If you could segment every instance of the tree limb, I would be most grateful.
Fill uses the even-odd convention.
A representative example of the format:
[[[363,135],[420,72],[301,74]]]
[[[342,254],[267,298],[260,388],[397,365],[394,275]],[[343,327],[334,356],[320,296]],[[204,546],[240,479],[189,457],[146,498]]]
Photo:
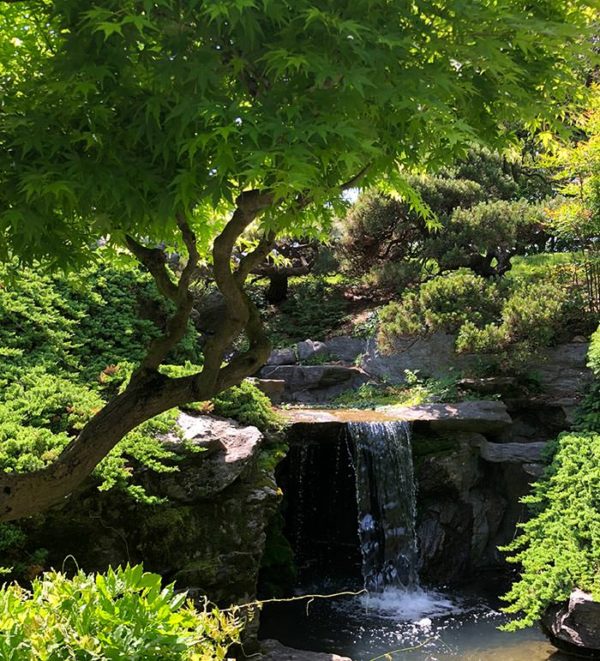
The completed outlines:
[[[156,248],[148,248],[139,243],[129,235],[125,237],[127,246],[132,253],[148,270],[152,276],[160,293],[165,297],[177,303],[178,293],[178,287],[172,280],[166,266],[166,256],[163,250]]]
[[[227,310],[215,335],[205,346],[205,365],[202,371],[193,375],[174,379],[160,374],[157,369],[169,350],[179,341],[186,329],[192,302],[189,288],[199,258],[194,234],[183,217],[178,217],[177,222],[188,251],[188,261],[176,285],[166,269],[166,258],[162,251],[145,247],[131,237],[127,237],[127,245],[152,274],[162,294],[177,305],[169,323],[165,335],[152,344],[138,372],[138,377],[132,379],[124,391],[108,403],[92,418],[52,464],[43,469],[26,474],[0,473],[0,521],[8,521],[32,515],[59,503],[80,486],[98,464],[124,436],[140,424],[165,411],[195,401],[207,400],[253,373],[267,357],[270,347],[257,310],[243,289],[245,267],[234,274],[231,263],[233,248],[240,235],[272,201],[271,195],[249,190],[238,197],[236,211],[215,242],[213,252],[215,280],[225,299]],[[250,343],[249,349],[222,368],[223,357],[228,346],[245,329]],[[244,264],[250,264],[256,257],[250,257]]]

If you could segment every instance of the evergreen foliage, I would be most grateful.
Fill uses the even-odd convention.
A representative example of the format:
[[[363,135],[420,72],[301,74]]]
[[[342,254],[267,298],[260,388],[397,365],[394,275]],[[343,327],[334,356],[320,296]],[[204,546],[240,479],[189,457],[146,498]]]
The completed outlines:
[[[571,338],[578,333],[587,334],[597,321],[597,315],[586,307],[586,298],[579,279],[579,285],[575,284],[574,274],[578,267],[573,261],[565,268],[558,262],[531,268],[520,266],[518,276],[499,280],[489,280],[473,274],[470,270],[460,269],[428,280],[413,291],[406,292],[398,302],[393,302],[382,308],[379,314],[379,339],[384,349],[393,351],[395,338],[399,336],[426,334],[438,331],[457,334],[456,348],[458,352],[484,355],[489,370],[518,371],[526,368],[528,358],[538,349]]]
[[[562,434],[556,441],[554,457],[543,478],[534,485],[532,494],[523,499],[532,512],[532,518],[521,526],[521,532],[514,542],[504,549],[510,553],[509,560],[521,566],[520,578],[515,582],[505,598],[510,604],[505,610],[510,613],[518,613],[520,617],[505,628],[513,630],[534,624],[549,604],[563,602],[576,587],[592,594],[593,598],[600,601],[600,507],[598,501],[600,490],[600,434],[582,431]]]
[[[435,215],[437,222],[432,225],[414,206],[410,198],[395,197],[371,190],[364,193],[340,224],[341,234],[337,249],[344,267],[354,276],[366,277],[368,283],[385,291],[402,293],[406,288],[434,275],[464,267],[483,277],[500,276],[510,270],[514,256],[540,252],[547,248],[550,237],[547,231],[548,217],[545,206],[535,197],[530,200],[522,196],[527,192],[518,175],[506,174],[505,167],[498,157],[486,151],[471,151],[469,158],[436,176],[413,177],[409,181],[421,200]],[[482,171],[476,171],[475,164],[479,165]],[[466,177],[479,177],[480,181]]]
[[[533,518],[521,525],[520,535],[505,549],[509,554],[508,560],[521,566],[520,576],[504,598],[509,604],[505,611],[518,614],[519,618],[507,625],[506,630],[513,630],[534,624],[548,605],[566,600],[574,588],[578,588],[590,593],[595,600],[600,600],[600,484],[600,327],[593,335],[589,353],[589,364],[596,377],[579,413],[577,431],[561,434],[551,447],[552,460],[544,475],[533,487],[533,492],[522,500],[529,508]]]
[[[125,387],[137,360],[142,357],[150,340],[158,334],[168,312],[150,277],[133,264],[110,265],[101,262],[74,275],[47,275],[22,266],[17,274],[8,266],[0,268],[0,470],[21,473],[40,469],[51,464],[70,441],[108,400]],[[144,467],[159,472],[177,471],[177,455],[164,449],[160,436],[176,429],[177,410],[171,410],[144,423],[133,431],[99,464],[94,473],[100,489],[121,488],[135,499],[150,503],[155,500],[133,481],[133,467]],[[267,398],[250,382],[221,393],[208,409],[264,429],[277,426],[278,421]],[[170,358],[184,364],[172,366],[166,370],[175,377],[195,371],[202,359],[192,328]]]

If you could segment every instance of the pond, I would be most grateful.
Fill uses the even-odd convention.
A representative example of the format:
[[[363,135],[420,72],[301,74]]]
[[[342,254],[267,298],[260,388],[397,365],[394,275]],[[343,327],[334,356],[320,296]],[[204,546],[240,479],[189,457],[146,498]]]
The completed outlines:
[[[387,658],[396,661],[563,661],[569,658],[557,652],[538,629],[529,629],[513,633],[501,632],[497,628],[508,620],[498,609],[498,604],[481,589],[452,594],[418,589],[411,592],[389,589],[379,596],[348,596],[329,599],[316,599],[310,603],[300,601],[266,605],[261,618],[261,638],[276,638],[287,646],[316,651],[327,651],[349,656],[355,661],[382,661]]]

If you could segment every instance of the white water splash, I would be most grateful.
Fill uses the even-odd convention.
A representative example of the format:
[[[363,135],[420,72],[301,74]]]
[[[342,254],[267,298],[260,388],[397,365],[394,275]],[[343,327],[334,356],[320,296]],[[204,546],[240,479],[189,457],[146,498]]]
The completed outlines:
[[[417,588],[410,590],[399,588],[387,588],[383,592],[371,593],[360,598],[361,605],[368,611],[385,618],[389,618],[400,621],[413,622],[423,627],[431,626],[431,618],[436,618],[463,613],[466,609],[458,602],[441,593]]]

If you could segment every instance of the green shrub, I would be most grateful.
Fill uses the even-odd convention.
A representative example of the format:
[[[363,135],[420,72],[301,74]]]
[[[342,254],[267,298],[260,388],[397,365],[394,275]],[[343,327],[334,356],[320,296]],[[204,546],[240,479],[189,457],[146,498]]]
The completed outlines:
[[[282,425],[282,419],[275,411],[268,397],[249,380],[245,380],[238,386],[234,386],[219,394],[212,400],[213,412],[218,415],[235,419],[243,424],[255,426],[262,430],[279,429]]]
[[[510,613],[518,613],[521,617],[505,627],[512,630],[532,625],[540,616],[548,604],[564,601],[575,587],[591,593],[594,599],[600,601],[600,503],[598,499],[600,492],[600,435],[592,431],[561,434],[556,444],[554,458],[544,477],[534,485],[533,493],[523,499],[533,513],[533,518],[521,525],[521,534],[505,550],[510,553],[509,561],[521,565],[521,575],[505,598],[510,604],[505,610]]]
[[[114,661],[193,661],[213,661],[226,658],[228,647],[239,641],[241,624],[238,619],[215,608],[195,609],[184,593],[176,595],[172,585],[163,588],[160,576],[144,572],[141,566],[110,569],[104,574],[88,575],[80,571],[71,579],[60,573],[48,573],[33,581],[31,591],[27,591],[15,584],[0,589],[0,657],[12,661],[65,661],[75,659],[110,659]]]
[[[289,297],[280,307],[276,316],[271,319],[268,325],[276,346],[287,346],[293,343],[307,339],[321,340],[341,325],[347,313],[347,304],[343,297],[340,283],[331,278],[320,276],[309,276],[301,279],[291,279]]]
[[[588,352],[588,365],[596,377],[600,377],[600,325],[592,335]]]
[[[508,293],[502,306],[501,317],[497,322],[478,327],[469,321],[459,329],[456,346],[458,352],[478,353],[497,356],[499,369],[517,369],[528,361],[534,352],[557,341],[568,325],[570,313],[575,312],[580,318],[581,312],[573,303],[570,290],[550,279],[521,286]]]
[[[392,348],[394,336],[421,334],[438,331],[451,333],[456,332],[467,322],[479,328],[498,317],[501,304],[496,285],[466,270],[459,270],[435,278],[422,284],[417,291],[407,293],[399,303],[391,303],[380,312],[380,340],[385,347]]]

